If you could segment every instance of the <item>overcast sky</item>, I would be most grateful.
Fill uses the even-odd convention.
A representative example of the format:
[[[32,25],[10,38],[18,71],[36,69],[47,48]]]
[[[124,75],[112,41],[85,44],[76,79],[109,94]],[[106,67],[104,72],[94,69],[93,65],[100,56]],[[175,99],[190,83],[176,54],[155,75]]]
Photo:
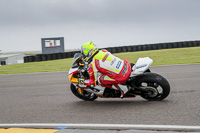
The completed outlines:
[[[56,37],[64,37],[65,41],[65,49],[76,49],[81,47],[85,42],[92,41],[99,47],[110,47],[128,45],[146,44],[155,43],[180,41],[199,40],[200,38],[200,0],[0,0],[0,49],[2,52],[21,51],[41,51],[41,38]]]

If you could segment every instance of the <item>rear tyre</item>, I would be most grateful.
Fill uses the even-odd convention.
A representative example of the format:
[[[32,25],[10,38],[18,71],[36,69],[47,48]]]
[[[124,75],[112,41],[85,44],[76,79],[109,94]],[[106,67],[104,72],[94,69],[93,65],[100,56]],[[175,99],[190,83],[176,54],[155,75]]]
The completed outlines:
[[[87,101],[93,101],[98,98],[94,93],[90,93],[84,90],[83,89],[81,93],[80,93],[77,87],[71,83],[70,87],[73,94],[80,99]]]
[[[148,72],[146,73],[145,73],[141,76],[136,79],[135,85],[139,88],[140,88],[144,89],[144,93],[141,94],[141,98],[142,97],[150,101],[160,101],[164,99],[169,95],[170,91],[170,86],[168,82],[165,78],[160,75],[153,73]]]

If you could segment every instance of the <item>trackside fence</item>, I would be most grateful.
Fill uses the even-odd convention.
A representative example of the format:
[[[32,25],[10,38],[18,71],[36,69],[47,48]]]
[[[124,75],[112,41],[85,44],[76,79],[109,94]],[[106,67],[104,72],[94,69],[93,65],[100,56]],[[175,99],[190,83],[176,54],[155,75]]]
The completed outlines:
[[[128,52],[145,51],[151,50],[168,49],[177,48],[192,47],[196,47],[200,46],[200,41],[185,41],[183,42],[179,42],[161,43],[153,44],[135,45],[126,46],[112,47],[108,47],[104,49],[107,49],[109,52],[114,53]],[[25,63],[30,62],[46,61],[50,60],[54,60],[68,58],[72,58],[76,52],[77,53],[81,51],[72,51],[70,52],[57,53],[51,54],[38,54],[34,56],[26,56],[24,57],[24,61]]]

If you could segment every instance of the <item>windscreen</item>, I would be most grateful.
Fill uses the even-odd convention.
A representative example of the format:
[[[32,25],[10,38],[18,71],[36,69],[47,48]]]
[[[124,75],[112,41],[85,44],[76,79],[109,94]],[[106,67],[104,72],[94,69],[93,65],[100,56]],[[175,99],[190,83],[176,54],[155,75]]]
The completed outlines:
[[[76,53],[74,56],[72,66],[72,68],[74,68],[78,67],[78,63],[81,58],[83,58],[83,55],[80,53]]]

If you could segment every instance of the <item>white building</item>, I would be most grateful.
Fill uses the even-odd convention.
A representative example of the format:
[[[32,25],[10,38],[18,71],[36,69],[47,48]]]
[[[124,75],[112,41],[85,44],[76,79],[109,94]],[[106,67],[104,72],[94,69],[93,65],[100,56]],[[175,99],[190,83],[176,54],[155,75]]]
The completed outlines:
[[[21,54],[10,54],[0,55],[0,65],[8,65],[15,64],[24,63],[24,58],[25,54],[23,53],[19,53]]]

